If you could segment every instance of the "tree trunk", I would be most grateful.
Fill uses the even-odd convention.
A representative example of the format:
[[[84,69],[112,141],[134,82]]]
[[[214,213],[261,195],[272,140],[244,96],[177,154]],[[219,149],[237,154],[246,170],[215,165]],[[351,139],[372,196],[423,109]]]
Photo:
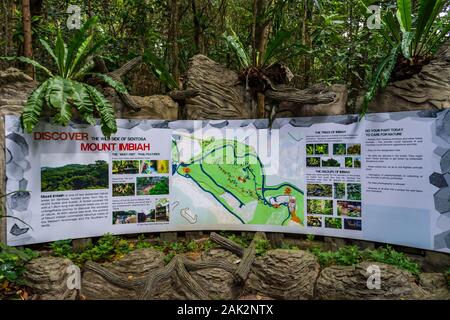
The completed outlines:
[[[194,41],[196,48],[197,53],[204,54],[205,54],[205,50],[203,40],[202,33],[202,29],[199,18],[199,13],[197,9],[196,0],[191,0],[191,4],[193,17],[194,31]]]
[[[302,39],[302,44],[310,49],[311,45],[311,40],[309,32],[309,24],[312,17],[312,9],[309,5],[309,0],[303,0],[303,4]],[[303,69],[303,85],[302,83],[303,88],[308,88],[311,81],[311,71],[312,65],[311,58],[307,53],[303,59],[304,68]]]
[[[269,18],[264,15],[268,7],[269,3],[267,0],[254,0],[253,7],[253,31],[252,29],[254,44],[253,53],[254,65],[258,67],[262,66],[265,53],[267,45],[271,22]],[[261,93],[257,93],[257,116],[262,118],[265,117],[265,96]]]
[[[22,10],[23,20],[22,18],[23,26],[24,39],[23,50],[23,55],[26,57],[31,59],[33,56],[32,40],[31,21],[30,0],[22,0]],[[27,64],[25,68],[26,73],[34,78],[34,70],[33,65]]]
[[[170,47],[168,57],[170,70],[175,81],[178,85],[180,80],[179,61],[179,49],[177,39],[178,41],[178,29],[179,9],[178,0],[169,0],[169,12],[170,18],[169,23],[168,40]]]

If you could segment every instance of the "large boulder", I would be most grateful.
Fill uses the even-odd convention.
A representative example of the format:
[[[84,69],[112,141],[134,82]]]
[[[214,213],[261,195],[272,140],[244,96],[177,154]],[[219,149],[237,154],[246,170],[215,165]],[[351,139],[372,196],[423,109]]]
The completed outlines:
[[[268,251],[264,257],[258,257],[254,263],[249,277],[246,281],[244,290],[245,294],[256,294],[276,299],[292,300],[305,299],[311,299],[314,295],[314,286],[319,273],[320,267],[316,257],[312,254],[306,251],[298,250],[288,250],[279,249]]]
[[[187,89],[199,89],[199,95],[195,97],[187,99],[185,106],[187,117],[189,119],[236,119],[251,118],[254,112],[251,108],[251,103],[246,103],[246,92],[244,87],[239,82],[237,73],[224,67],[216,62],[203,55],[197,55],[190,59],[187,75]]]
[[[41,257],[33,260],[26,265],[26,269],[24,276],[26,283],[31,289],[33,295],[31,299],[44,300],[75,300],[77,294],[77,290],[68,284],[72,283],[70,278],[74,271],[69,268],[74,266],[70,260],[56,257]]]
[[[414,276],[409,272],[387,264],[368,262],[363,262],[354,266],[333,266],[323,269],[317,281],[316,288],[316,298],[326,300],[337,300],[341,299],[360,300],[372,300],[379,299],[383,300],[394,299],[421,299],[426,297],[427,292],[418,285]],[[370,275],[367,268],[372,265],[376,265],[380,268],[381,276],[381,284],[380,289],[369,289],[367,282]]]
[[[116,275],[130,280],[143,278],[153,271],[164,266],[164,256],[161,252],[151,249],[138,249],[126,255],[123,259],[111,262],[101,264],[102,267]],[[138,290],[121,287],[110,282],[98,274],[87,269],[82,276],[81,289],[81,294],[85,299],[92,300],[125,300],[138,299]],[[170,281],[166,281],[160,284],[159,288],[161,292],[160,298],[171,298],[170,293]]]

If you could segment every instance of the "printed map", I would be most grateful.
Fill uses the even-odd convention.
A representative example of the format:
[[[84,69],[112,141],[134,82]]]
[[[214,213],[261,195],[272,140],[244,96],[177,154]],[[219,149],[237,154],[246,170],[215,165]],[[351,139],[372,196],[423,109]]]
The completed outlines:
[[[233,223],[286,226],[295,224],[303,225],[304,217],[304,192],[291,183],[285,182],[274,185],[268,184],[265,168],[254,148],[240,141],[211,137],[199,139],[189,134],[182,134],[173,140],[172,161],[174,178],[185,186],[184,190],[191,192],[195,190],[194,194],[205,196],[209,199],[208,203],[213,203],[223,208],[228,215],[234,217]],[[180,156],[187,145],[193,150],[188,157]],[[196,212],[196,207],[191,208],[181,208],[183,215],[190,210]],[[194,202],[194,205],[206,200],[202,198]],[[211,215],[216,214],[213,206],[210,210]]]

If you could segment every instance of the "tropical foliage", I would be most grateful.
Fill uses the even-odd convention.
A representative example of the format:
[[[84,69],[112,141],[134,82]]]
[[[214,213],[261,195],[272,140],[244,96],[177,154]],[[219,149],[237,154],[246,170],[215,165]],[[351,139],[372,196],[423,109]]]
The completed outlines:
[[[53,49],[45,39],[38,39],[53,61],[55,72],[34,60],[24,57],[7,57],[3,59],[12,60],[16,59],[31,65],[44,72],[46,78],[30,96],[27,101],[21,118],[24,129],[30,134],[39,121],[42,114],[46,111],[52,116],[55,123],[65,126],[72,120],[74,108],[78,112],[79,116],[88,123],[92,125],[96,124],[95,118],[98,114],[101,120],[102,132],[108,137],[117,131],[114,109],[105,97],[95,87],[83,82],[86,77],[94,66],[93,57],[107,41],[106,37],[101,36],[94,32],[94,26],[99,18],[93,17],[86,22],[74,35],[67,45],[59,31]],[[120,83],[105,74],[94,74],[103,80],[110,86],[115,88],[118,92],[127,93],[126,88]]]
[[[409,78],[412,74],[420,70],[422,65],[428,61],[440,46],[448,37],[448,33],[450,30],[450,24],[447,13],[441,17],[446,5],[448,5],[448,1],[444,0],[420,0],[417,7],[414,7],[412,0],[397,0],[397,4],[395,13],[389,9],[383,16],[380,32],[388,44],[390,49],[379,64],[371,80],[369,88],[365,96],[362,114],[367,112],[368,104],[373,98],[377,92],[378,88],[385,88],[394,72],[399,77]]]
[[[85,165],[83,164],[71,164],[59,167],[45,167],[41,168],[41,192],[74,190],[97,189],[107,189],[109,186],[109,174],[108,169],[109,167],[107,161],[99,160],[94,163]]]

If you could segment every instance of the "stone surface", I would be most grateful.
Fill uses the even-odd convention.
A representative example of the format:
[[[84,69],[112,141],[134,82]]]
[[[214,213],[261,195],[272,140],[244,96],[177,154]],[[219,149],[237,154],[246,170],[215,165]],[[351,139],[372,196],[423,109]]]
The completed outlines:
[[[284,102],[280,103],[278,111],[276,117],[307,117],[318,116],[339,115],[343,115],[347,113],[346,107],[348,98],[348,91],[346,86],[337,84],[330,87],[323,88],[323,92],[331,91],[335,93],[336,97],[334,101],[329,103],[323,104],[312,104],[314,105],[306,104],[298,104],[290,102]],[[315,91],[314,86],[309,90]]]
[[[333,266],[323,269],[317,281],[316,288],[316,298],[328,300],[343,299],[357,300],[394,299],[424,299],[428,293],[418,285],[413,275],[406,271],[387,264],[368,262],[363,262],[354,266]],[[380,268],[381,274],[381,285],[380,289],[367,289],[367,281],[369,274],[366,269],[371,265],[376,265]]]
[[[319,273],[320,267],[315,256],[307,251],[295,250],[286,250],[279,249],[268,251],[264,257],[258,257],[255,261],[248,279],[246,281],[244,290],[245,294],[258,294],[276,299],[296,300],[299,299],[311,299],[314,294],[314,285]]]
[[[212,260],[219,260],[228,262],[232,264],[237,264],[242,260],[238,256],[234,254],[227,250],[219,248],[215,248],[203,252],[202,255],[201,259],[205,261]]]
[[[224,300],[235,299],[240,293],[242,289],[241,287],[235,284],[234,275],[222,269],[216,268],[209,268],[190,272],[191,276],[199,283],[201,287],[205,289],[209,296],[214,300]]]
[[[446,277],[441,273],[421,273],[419,277],[419,283],[422,288],[429,292],[429,296],[426,297],[426,299],[441,299],[450,300],[450,292],[448,288],[447,281]]]
[[[128,119],[153,119],[176,120],[178,117],[178,104],[174,101],[168,96],[160,95],[155,95],[151,96],[147,96],[143,97],[135,96],[132,97],[135,102],[143,109],[137,112],[130,110],[125,111],[122,115],[123,118]]]
[[[129,279],[133,279],[145,277],[150,272],[156,269],[164,266],[163,255],[161,252],[150,249],[137,249],[124,257],[123,259],[116,261],[102,264],[106,269],[116,274]],[[95,300],[138,299],[138,294],[133,290],[120,287],[110,283],[101,276],[88,270],[82,275],[81,293],[87,300]],[[166,281],[160,285],[160,297],[165,297],[170,298],[170,281]]]
[[[441,272],[444,270],[448,270],[450,267],[450,254],[432,251],[426,251],[425,256],[425,260],[423,266],[424,271],[429,272]]]
[[[73,274],[67,272],[69,267],[74,265],[71,261],[67,259],[54,257],[41,257],[33,260],[27,264],[24,278],[28,286],[32,289],[33,299],[44,300],[74,300],[77,295],[77,291],[68,289],[68,277]]]
[[[195,97],[187,99],[185,106],[186,114],[188,119],[236,119],[251,118],[254,113],[250,107],[251,103],[246,103],[246,95],[245,88],[239,82],[237,73],[224,67],[203,55],[196,55],[189,60],[189,66],[187,74],[187,89],[196,89],[200,91],[199,95]]]
[[[408,79],[391,83],[383,92],[379,93],[369,105],[369,112],[390,112],[420,110],[430,110],[450,108],[450,43],[446,43],[441,49],[436,58],[422,68],[421,72]],[[358,100],[362,104],[362,98]]]

